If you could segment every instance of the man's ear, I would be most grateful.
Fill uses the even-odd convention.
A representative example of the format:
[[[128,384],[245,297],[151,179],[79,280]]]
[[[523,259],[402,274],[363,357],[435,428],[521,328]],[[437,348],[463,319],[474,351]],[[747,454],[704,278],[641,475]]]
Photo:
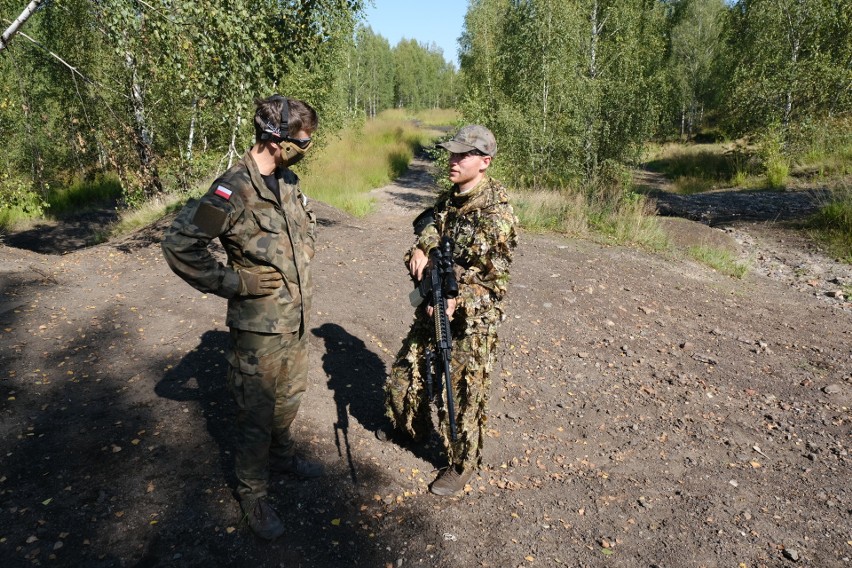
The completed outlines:
[[[485,171],[490,165],[492,158],[491,156],[482,156],[482,158],[484,166],[481,171]]]

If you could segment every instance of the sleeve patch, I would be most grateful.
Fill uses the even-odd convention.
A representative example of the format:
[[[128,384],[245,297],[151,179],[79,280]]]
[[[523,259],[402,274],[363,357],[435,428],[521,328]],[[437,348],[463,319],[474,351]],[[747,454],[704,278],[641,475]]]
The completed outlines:
[[[221,234],[225,220],[227,216],[226,212],[206,202],[202,202],[198,208],[193,218],[192,223],[197,227],[205,234],[215,237]]]
[[[233,191],[229,189],[224,186],[219,185],[214,192],[214,194],[226,200],[230,200]]]

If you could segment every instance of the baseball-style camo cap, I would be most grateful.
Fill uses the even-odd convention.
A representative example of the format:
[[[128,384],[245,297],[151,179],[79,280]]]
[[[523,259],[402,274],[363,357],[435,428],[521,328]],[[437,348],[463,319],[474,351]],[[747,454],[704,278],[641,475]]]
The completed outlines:
[[[475,149],[486,155],[493,157],[496,153],[497,147],[495,138],[491,131],[485,127],[480,125],[467,125],[460,130],[451,140],[437,145],[453,153],[464,153]]]

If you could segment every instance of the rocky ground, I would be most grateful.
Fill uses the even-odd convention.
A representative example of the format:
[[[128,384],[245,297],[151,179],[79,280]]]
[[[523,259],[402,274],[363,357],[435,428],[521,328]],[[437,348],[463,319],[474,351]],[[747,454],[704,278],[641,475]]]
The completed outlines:
[[[523,234],[516,255],[498,368],[494,372],[483,467],[461,498],[435,498],[426,488],[443,462],[437,445],[407,447],[378,441],[371,432],[382,424],[381,385],[412,316],[401,255],[411,241],[410,221],[432,194],[427,163],[416,162],[406,177],[374,193],[381,204],[376,214],[359,220],[317,203],[322,227],[315,265],[316,297],[309,334],[312,349],[310,387],[296,423],[302,450],[327,464],[330,475],[314,482],[275,477],[272,496],[290,531],[273,544],[260,541],[243,524],[233,494],[234,409],[224,385],[224,300],[196,292],[168,271],[156,242],[166,220],[119,241],[71,251],[58,231],[39,248],[19,235],[8,235],[0,249],[0,445],[0,565],[5,566],[496,567],[838,567],[851,565],[850,411],[852,315],[845,294],[850,269],[827,258],[777,217],[728,216],[716,221],[689,213],[738,206],[738,191],[709,204],[697,198],[659,207],[682,218],[665,220],[677,242],[721,242],[752,262],[753,270],[739,281],[688,260],[549,235]],[[786,196],[749,194],[748,205],[759,210]]]

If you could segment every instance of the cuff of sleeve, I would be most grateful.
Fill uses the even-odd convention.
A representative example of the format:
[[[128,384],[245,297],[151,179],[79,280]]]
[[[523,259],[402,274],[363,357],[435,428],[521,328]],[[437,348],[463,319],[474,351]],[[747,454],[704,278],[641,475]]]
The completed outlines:
[[[238,295],[240,287],[240,278],[236,271],[229,269],[225,269],[223,278],[220,286],[219,295],[228,299],[232,298]]]
[[[437,241],[435,239],[427,237],[423,237],[418,240],[416,247],[419,248],[428,256],[429,252],[438,245]]]

